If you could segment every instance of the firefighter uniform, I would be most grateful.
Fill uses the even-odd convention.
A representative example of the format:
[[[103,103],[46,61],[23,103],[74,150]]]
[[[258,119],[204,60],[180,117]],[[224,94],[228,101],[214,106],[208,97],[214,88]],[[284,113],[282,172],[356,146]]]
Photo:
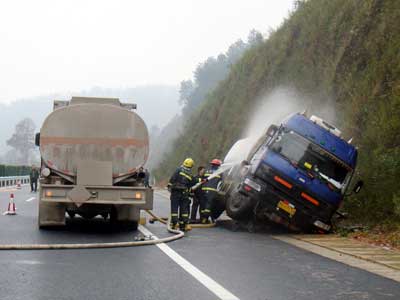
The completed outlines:
[[[202,198],[204,193],[201,188],[199,188],[195,190],[193,196],[193,200],[191,209],[190,220],[191,223],[195,223],[196,221],[197,216],[197,212],[199,208],[201,201]],[[198,175],[194,177],[194,183],[197,184],[203,181],[206,178],[203,176]],[[200,220],[201,218],[201,209],[200,211]]]
[[[202,189],[203,194],[200,200],[201,222],[204,223],[208,223],[211,215],[211,210],[214,205],[215,199],[218,193],[217,187],[222,180],[222,175],[218,175],[204,183],[201,189]],[[221,163],[219,160],[215,159],[211,162],[211,168],[206,171],[205,177],[207,178],[217,171]]]
[[[171,192],[171,227],[175,228],[179,220],[180,230],[184,231],[187,229],[187,225],[189,217],[189,211],[190,201],[189,197],[190,189],[193,185],[193,178],[191,173],[191,169],[194,163],[192,159],[186,159],[181,167],[180,167],[175,171],[170,180],[168,185]]]

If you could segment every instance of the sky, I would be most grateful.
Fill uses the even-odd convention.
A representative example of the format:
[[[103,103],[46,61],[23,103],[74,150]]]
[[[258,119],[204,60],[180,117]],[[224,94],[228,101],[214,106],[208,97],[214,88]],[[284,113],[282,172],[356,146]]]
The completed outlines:
[[[41,95],[82,90],[97,86],[112,88],[120,88],[156,84],[178,85],[181,81],[192,77],[192,73],[198,64],[207,58],[226,51],[229,45],[240,38],[245,40],[249,32],[253,28],[263,33],[267,33],[269,29],[279,26],[293,6],[293,0],[165,0],[111,0],[107,1],[75,0],[1,0],[0,8],[0,102],[7,103],[17,99]]]

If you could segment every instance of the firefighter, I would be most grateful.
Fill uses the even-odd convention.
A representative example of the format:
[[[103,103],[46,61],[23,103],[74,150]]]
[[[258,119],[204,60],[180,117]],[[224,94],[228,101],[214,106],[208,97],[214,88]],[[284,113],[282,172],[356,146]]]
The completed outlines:
[[[190,219],[190,223],[196,223],[197,216],[197,212],[201,201],[201,198],[204,194],[201,188],[199,188],[194,191],[193,196],[193,201],[191,209]],[[194,178],[195,185],[196,184],[201,182],[206,178],[204,177],[205,171],[205,167],[203,166],[199,166],[198,169],[198,173]]]
[[[190,227],[187,226],[189,217],[189,206],[190,201],[189,197],[190,189],[194,184],[194,183],[191,171],[194,164],[193,158],[186,158],[183,163],[174,173],[170,179],[168,184],[168,188],[171,192],[171,228],[175,229],[179,220],[179,226],[180,230],[185,231],[189,230]]]
[[[210,163],[210,168],[205,172],[206,182],[202,186],[203,197],[201,197],[200,210],[201,208],[201,223],[204,224],[209,223],[209,218],[211,214],[211,208],[213,207],[214,203],[213,203],[216,197],[218,192],[217,188],[222,179],[222,175],[218,175],[211,179],[207,178],[217,171],[221,164],[221,161],[218,159],[213,159]]]

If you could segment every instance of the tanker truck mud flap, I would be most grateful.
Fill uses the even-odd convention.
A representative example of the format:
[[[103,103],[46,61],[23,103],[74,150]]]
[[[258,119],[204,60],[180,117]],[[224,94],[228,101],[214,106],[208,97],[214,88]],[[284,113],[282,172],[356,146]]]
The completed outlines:
[[[39,228],[58,226],[65,226],[66,222],[65,220],[65,216],[66,208],[64,204],[60,203],[55,203],[39,201],[39,211],[38,222]]]

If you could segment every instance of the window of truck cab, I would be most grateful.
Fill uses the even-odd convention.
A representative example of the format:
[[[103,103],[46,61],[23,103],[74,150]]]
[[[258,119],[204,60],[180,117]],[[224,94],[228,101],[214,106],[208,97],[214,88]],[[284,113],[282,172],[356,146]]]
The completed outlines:
[[[283,127],[271,144],[271,149],[287,160],[295,167],[300,169],[308,174],[309,176],[317,178],[322,182],[326,183],[329,187],[344,193],[347,187],[353,172],[352,168],[334,155],[321,147],[316,143],[309,140],[292,130]]]

